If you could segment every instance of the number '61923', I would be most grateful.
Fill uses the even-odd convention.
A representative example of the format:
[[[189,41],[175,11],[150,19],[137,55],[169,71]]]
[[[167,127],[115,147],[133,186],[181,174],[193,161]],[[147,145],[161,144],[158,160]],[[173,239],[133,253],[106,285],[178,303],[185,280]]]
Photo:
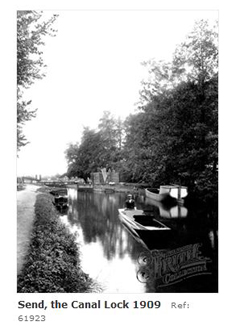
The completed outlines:
[[[18,321],[23,321],[27,322],[25,321],[29,322],[27,321],[33,322],[33,321],[37,322],[41,322],[46,320],[46,316],[44,315],[19,315],[18,317]]]

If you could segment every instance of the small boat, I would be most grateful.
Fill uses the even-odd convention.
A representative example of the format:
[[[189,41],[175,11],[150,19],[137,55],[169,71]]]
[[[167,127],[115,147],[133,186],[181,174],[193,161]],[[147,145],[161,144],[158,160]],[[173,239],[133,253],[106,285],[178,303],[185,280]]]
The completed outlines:
[[[150,214],[146,214],[145,211],[136,209],[119,209],[119,218],[123,225],[134,238],[137,241],[149,249],[164,248],[168,247],[171,243],[175,241],[175,237],[176,233],[172,229],[168,227],[164,224],[156,219]]]
[[[170,198],[180,203],[183,203],[183,198],[184,198],[188,195],[188,191],[187,187],[178,185],[164,185],[159,188],[147,188],[145,189],[145,193],[146,197],[150,198],[157,201],[163,201]]]
[[[135,230],[154,231],[161,231],[170,230],[170,228],[166,226],[166,225],[155,219],[152,215],[146,214],[145,214],[143,210],[135,209],[128,209],[124,208],[126,209],[120,209],[118,210],[120,219],[129,227],[130,227]]]
[[[62,211],[62,210],[67,208],[68,206],[68,200],[67,189],[65,188],[59,188],[50,191],[50,194],[54,196],[54,200],[53,203],[56,207]]]
[[[66,196],[55,196],[54,200],[54,204],[58,209],[62,210],[68,208],[68,197]]]

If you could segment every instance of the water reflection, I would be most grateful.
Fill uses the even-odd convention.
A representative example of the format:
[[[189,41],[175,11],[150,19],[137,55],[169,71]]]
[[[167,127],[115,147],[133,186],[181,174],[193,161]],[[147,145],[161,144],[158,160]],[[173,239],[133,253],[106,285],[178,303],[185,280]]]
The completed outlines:
[[[168,206],[167,206],[162,203],[146,197],[145,199],[145,203],[149,205],[153,205],[157,207],[159,210],[159,215],[164,218],[183,218],[187,217],[188,213],[188,211],[186,207],[180,205]]]
[[[136,237],[125,228],[118,217],[118,209],[123,207],[126,195],[122,193],[109,194],[93,192],[78,192],[74,189],[68,189],[69,205],[68,214],[61,219],[70,225],[71,230],[78,233],[78,240],[80,247],[82,269],[101,285],[103,292],[135,293],[148,292],[207,292],[216,291],[217,281],[217,241],[215,230],[209,227],[205,220],[192,217],[188,216],[188,211],[186,207],[181,207],[177,209],[168,208],[152,203],[142,195],[135,195],[137,208],[151,210],[156,218],[160,219],[178,233],[178,239],[167,243],[164,247],[159,240],[154,240],[149,237]],[[181,278],[181,282],[171,283],[166,286],[161,285],[162,278],[153,275],[152,264],[145,266],[141,275],[142,267],[139,263],[139,256],[145,253],[159,253],[165,254],[165,262],[170,260],[171,251],[184,250],[187,245],[190,251],[197,244],[200,255],[208,260],[207,269],[212,281],[210,286],[206,287],[206,281],[197,281],[201,276],[196,276],[193,284],[189,284],[190,279],[186,280]],[[162,267],[162,260],[158,259],[158,267]],[[140,279],[144,275],[149,280],[145,281]],[[183,267],[180,263],[175,269]],[[179,256],[182,254],[176,254],[175,259]]]
[[[72,198],[71,194],[69,195],[71,208],[69,209],[68,218],[71,224],[77,224],[83,230],[83,244],[89,244],[95,242],[99,242],[103,250],[104,257],[105,257],[109,260],[116,257],[123,258],[127,251],[133,253],[134,246],[131,240],[128,240],[125,232],[118,219],[118,214],[117,205],[122,204],[124,196],[118,195],[114,195],[115,198],[111,195],[99,193],[92,193],[80,192],[76,198]]]

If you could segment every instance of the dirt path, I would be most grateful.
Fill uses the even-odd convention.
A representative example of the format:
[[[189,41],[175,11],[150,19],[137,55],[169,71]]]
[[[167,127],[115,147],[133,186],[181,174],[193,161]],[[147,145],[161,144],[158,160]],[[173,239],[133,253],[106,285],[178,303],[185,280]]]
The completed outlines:
[[[32,225],[34,218],[34,206],[37,194],[36,191],[39,187],[34,185],[26,185],[25,189],[17,192],[17,275],[21,271],[25,256],[27,252],[29,244],[31,231],[32,229]]]

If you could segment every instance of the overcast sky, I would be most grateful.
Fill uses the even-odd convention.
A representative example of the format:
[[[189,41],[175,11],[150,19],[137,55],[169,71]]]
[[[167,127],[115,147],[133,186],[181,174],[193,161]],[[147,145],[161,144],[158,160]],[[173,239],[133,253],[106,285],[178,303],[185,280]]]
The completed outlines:
[[[199,19],[208,19],[212,21],[218,18],[218,11],[60,11],[55,13],[59,14],[55,26],[58,31],[54,38],[49,37],[45,38],[44,61],[47,66],[45,78],[36,82],[25,94],[26,99],[32,100],[32,109],[37,108],[37,117],[29,122],[24,127],[24,132],[30,143],[21,149],[17,164],[18,175],[52,175],[66,172],[67,168],[64,152],[69,142],[80,142],[81,134],[83,126],[97,127],[100,118],[105,110],[111,111],[115,116],[127,117],[136,108],[134,104],[138,101],[140,84],[146,73],[140,62],[153,58],[165,60],[170,60],[176,45],[184,41],[185,37],[192,29],[195,21]],[[52,12],[45,12],[47,18]]]

